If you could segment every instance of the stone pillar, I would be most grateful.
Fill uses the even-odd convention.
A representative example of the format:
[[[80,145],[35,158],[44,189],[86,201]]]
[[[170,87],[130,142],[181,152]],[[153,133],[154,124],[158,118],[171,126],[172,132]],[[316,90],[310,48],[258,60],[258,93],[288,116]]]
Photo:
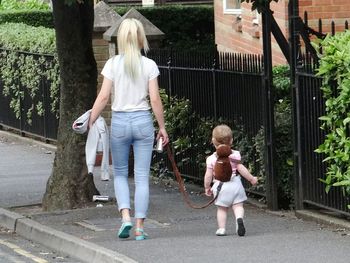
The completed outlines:
[[[98,81],[97,92],[100,91],[103,79],[102,75],[100,74],[102,70],[104,65],[109,58],[109,42],[103,39],[103,34],[111,25],[119,20],[121,16],[119,15],[110,7],[104,2],[100,1],[95,5],[94,12],[94,23],[93,42],[93,46],[94,54],[97,65],[98,77]],[[110,103],[108,104],[105,110],[102,114],[106,121],[108,125],[110,124],[111,114],[110,107]]]
[[[143,24],[146,36],[151,48],[156,48],[160,46],[161,41],[164,37],[164,33],[160,30],[134,8],[131,8],[127,13],[122,16],[119,20],[112,24],[112,26],[103,34],[103,38],[109,43],[109,56],[112,57],[117,53],[117,49],[116,45],[117,41],[117,33],[121,22],[127,18],[134,18],[139,20]]]

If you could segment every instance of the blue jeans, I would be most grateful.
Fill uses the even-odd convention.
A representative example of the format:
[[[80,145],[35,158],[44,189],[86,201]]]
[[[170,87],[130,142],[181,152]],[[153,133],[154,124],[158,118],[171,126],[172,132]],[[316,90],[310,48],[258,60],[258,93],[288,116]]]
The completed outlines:
[[[133,145],[134,159],[134,178],[135,186],[134,205],[135,209],[134,218],[146,218],[149,204],[149,178],[152,153],[154,142],[154,129],[152,117],[150,111],[136,111],[134,112],[113,112],[111,123],[111,149],[114,173],[114,187],[119,211],[123,209],[131,209],[130,202],[130,195],[128,181],[128,166],[130,146]]]

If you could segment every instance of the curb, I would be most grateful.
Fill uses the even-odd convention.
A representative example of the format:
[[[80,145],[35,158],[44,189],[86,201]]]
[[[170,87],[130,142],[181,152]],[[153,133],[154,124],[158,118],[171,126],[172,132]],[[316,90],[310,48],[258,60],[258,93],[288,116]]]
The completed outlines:
[[[109,263],[135,263],[138,262],[126,256],[116,252],[68,234],[40,224],[19,214],[0,208],[0,226],[5,227],[11,230],[21,236],[32,241],[37,242],[56,251],[59,251],[83,262],[92,263],[102,263],[100,262]]]
[[[26,218],[23,216],[18,214],[7,210],[2,208],[0,208],[0,226],[4,227],[12,231],[13,232],[15,232],[17,220],[24,218]]]
[[[42,147],[48,150],[52,151],[56,151],[56,145],[47,143],[42,141],[40,141],[30,137],[25,137],[20,135],[16,133],[11,132],[4,129],[2,131],[0,128],[0,135],[13,140],[17,140],[28,144],[31,145],[37,145]]]
[[[335,227],[340,228],[342,228],[350,230],[350,221],[323,214],[318,212],[314,212],[310,210],[296,210],[295,213],[296,217],[306,220],[312,221],[317,223]]]

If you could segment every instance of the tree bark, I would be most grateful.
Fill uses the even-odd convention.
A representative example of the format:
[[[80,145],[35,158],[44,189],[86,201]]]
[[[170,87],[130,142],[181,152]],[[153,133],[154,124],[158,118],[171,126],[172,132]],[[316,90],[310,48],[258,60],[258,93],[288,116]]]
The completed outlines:
[[[97,91],[97,68],[92,46],[92,36],[94,16],[94,8],[92,0],[85,0],[83,4],[73,1],[68,5],[62,0],[52,0],[53,12],[56,35],[56,43],[60,68],[61,89],[60,92],[60,114],[57,143],[57,148],[52,173],[47,183],[46,191],[43,198],[43,209],[49,211],[54,210],[71,209],[81,207],[92,201],[92,196],[99,193],[94,184],[93,177],[88,175],[85,159],[85,149],[84,151],[86,137],[73,132],[71,127],[75,119],[92,107]]]

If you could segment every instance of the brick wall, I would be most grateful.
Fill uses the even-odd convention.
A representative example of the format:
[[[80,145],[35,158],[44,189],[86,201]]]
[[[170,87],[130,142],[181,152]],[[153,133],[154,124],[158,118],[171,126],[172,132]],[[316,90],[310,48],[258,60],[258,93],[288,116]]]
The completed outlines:
[[[262,24],[261,15],[255,11],[251,11],[251,5],[243,2],[241,6],[242,11],[242,15],[224,14],[223,11],[223,0],[215,0],[214,3],[215,31],[215,40],[219,51],[246,53],[262,54],[263,52],[261,24]],[[280,4],[271,3],[271,9],[275,11],[274,15],[283,32],[287,32],[287,18],[288,11],[286,7],[285,0],[280,0]],[[278,45],[272,35],[273,58],[275,64],[285,64],[286,61]]]
[[[318,29],[318,20],[322,18],[322,32],[331,32],[331,22],[334,21],[336,26],[336,31],[344,31],[344,25],[346,20],[350,20],[350,0],[299,0],[299,15],[304,18],[304,12],[307,11],[308,15],[308,21],[309,26],[315,29]]]
[[[223,0],[214,0],[215,34],[215,40],[219,51],[250,53],[263,54],[261,24],[261,15],[251,11],[251,5],[243,2],[241,6],[242,13],[238,22],[238,15],[226,14],[223,13]],[[322,32],[330,32],[331,23],[332,19],[336,25],[336,31],[343,31],[345,20],[349,20],[350,14],[350,0],[299,0],[299,13],[302,18],[306,10],[308,12],[309,26],[318,29],[318,19],[321,18],[323,23]],[[271,1],[271,10],[273,10],[275,19],[279,25],[287,40],[288,40],[288,0],[279,0],[278,3]],[[272,55],[274,64],[285,64],[286,60],[281,51],[273,36],[272,37]],[[258,23],[254,25],[253,21]]]

